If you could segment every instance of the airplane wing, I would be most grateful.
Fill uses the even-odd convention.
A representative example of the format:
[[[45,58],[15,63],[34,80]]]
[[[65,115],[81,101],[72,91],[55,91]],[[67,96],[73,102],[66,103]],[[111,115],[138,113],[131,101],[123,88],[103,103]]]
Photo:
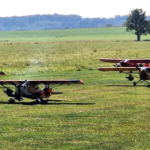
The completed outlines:
[[[53,84],[83,84],[85,83],[81,80],[29,80],[30,82],[34,82],[36,84],[50,84],[48,85]]]
[[[150,63],[150,59],[128,59],[129,62],[138,63]]]
[[[139,70],[135,67],[100,67],[102,68],[98,68],[97,70],[104,71],[137,71]]]
[[[52,84],[54,85],[55,84],[83,84],[85,83],[81,80],[0,80],[0,85],[14,85],[21,84],[27,81],[32,82],[36,84],[50,84],[48,85]]]
[[[121,59],[113,59],[105,58],[101,58],[98,60],[105,62],[107,62],[118,63],[123,60]]]
[[[150,59],[127,59],[130,64],[130,62],[137,63],[150,63]],[[101,58],[98,60],[105,62],[119,63],[121,61],[125,59],[113,59],[105,58]]]

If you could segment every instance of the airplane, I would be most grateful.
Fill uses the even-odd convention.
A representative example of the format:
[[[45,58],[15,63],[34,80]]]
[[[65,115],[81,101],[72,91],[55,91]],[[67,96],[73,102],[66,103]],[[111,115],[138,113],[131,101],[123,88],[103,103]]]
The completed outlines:
[[[150,59],[113,59],[105,58],[101,58],[98,60],[105,62],[109,62],[114,63],[116,64],[112,66],[117,67],[136,67],[134,66],[140,67],[144,67],[142,66],[147,67],[149,67]],[[146,64],[143,64],[144,63]]]
[[[53,92],[52,89],[54,87],[65,84],[71,85],[69,84],[84,84],[84,82],[80,80],[0,80],[0,85],[7,89],[3,91],[8,95],[6,96],[12,97],[8,99],[9,104],[10,103],[14,103],[16,101],[14,100],[22,101],[24,96],[24,98],[35,99],[37,103],[41,103],[45,101],[42,100],[46,99],[48,102],[48,99],[51,95],[56,94],[64,94],[61,92]],[[5,86],[6,85],[11,85],[15,86],[15,91]],[[40,87],[41,83],[43,85],[43,89],[40,88],[41,86]]]
[[[145,82],[149,84],[150,83],[146,80],[150,80],[150,68],[148,67],[141,67],[135,66],[137,67],[102,67],[97,69],[97,70],[104,71],[119,71],[120,73],[125,71],[129,71],[129,76],[125,78],[129,79],[129,81],[131,81],[135,78],[130,74],[134,71],[138,72],[140,77],[138,78],[140,78],[137,82],[133,82],[133,85],[136,86],[137,84],[138,83]]]
[[[122,68],[118,69],[111,68],[107,69],[109,68],[105,69],[107,68],[103,69],[105,68],[102,69],[101,67],[101,71],[119,71],[120,73],[123,72],[127,74],[129,74],[128,78],[127,76],[126,78],[130,81],[134,80],[134,79],[133,75],[130,74],[134,72],[132,71],[136,71],[136,73],[139,72],[139,75],[140,73],[141,75],[141,71],[142,73],[143,74],[144,71],[145,73],[145,71],[142,70],[144,70],[149,67],[150,59],[113,59],[105,58],[101,58],[98,60],[105,62],[117,63],[116,64],[112,66],[117,67],[124,67],[121,69]],[[140,75],[139,79],[140,77],[140,80],[136,82],[133,82],[133,83],[135,87],[137,83],[140,82],[144,81],[145,82],[149,83],[149,82],[145,80],[148,80],[149,80],[147,76],[150,73],[148,72],[150,71],[146,71],[146,78]],[[130,66],[133,69],[129,69]],[[140,68],[141,66],[141,70]],[[146,68],[143,68],[144,67]]]

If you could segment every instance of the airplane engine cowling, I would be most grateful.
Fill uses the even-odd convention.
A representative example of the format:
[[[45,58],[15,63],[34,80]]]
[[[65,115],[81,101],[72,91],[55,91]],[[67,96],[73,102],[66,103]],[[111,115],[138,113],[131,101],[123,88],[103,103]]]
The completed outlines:
[[[41,95],[45,95],[46,97],[51,96],[52,89],[46,88],[44,88],[42,93],[41,94]]]

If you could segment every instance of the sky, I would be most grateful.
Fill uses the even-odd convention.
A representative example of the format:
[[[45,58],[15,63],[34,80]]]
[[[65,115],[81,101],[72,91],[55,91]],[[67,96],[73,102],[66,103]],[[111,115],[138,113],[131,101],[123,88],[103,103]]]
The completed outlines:
[[[23,16],[39,14],[41,15],[44,14],[54,14],[54,13],[66,15],[73,14],[78,15],[84,18],[100,18],[104,17],[107,18],[114,17],[117,15],[128,15],[131,11],[132,10],[137,8],[141,9],[142,7],[143,11],[146,11],[146,16],[150,15],[150,8],[149,6],[150,0],[1,0],[0,5],[0,17],[19,16]]]

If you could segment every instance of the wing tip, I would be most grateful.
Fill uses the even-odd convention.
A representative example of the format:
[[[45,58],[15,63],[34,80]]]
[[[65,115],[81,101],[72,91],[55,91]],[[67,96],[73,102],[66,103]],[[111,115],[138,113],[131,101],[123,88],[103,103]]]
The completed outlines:
[[[97,70],[102,71],[106,71],[102,68],[97,68]]]
[[[81,80],[77,80],[73,79],[74,80],[69,80],[69,81],[77,83],[83,84],[85,83]]]
[[[84,83],[81,79],[80,82],[81,84],[85,84]]]

